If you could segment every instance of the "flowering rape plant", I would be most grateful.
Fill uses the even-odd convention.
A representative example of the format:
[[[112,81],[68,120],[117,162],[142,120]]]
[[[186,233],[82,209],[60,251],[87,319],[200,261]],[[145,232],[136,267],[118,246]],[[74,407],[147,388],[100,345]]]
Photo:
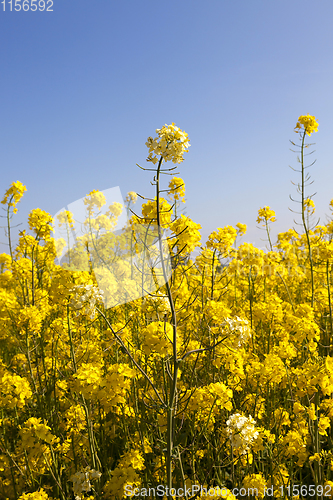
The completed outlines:
[[[98,478],[101,476],[101,473],[92,469],[88,466],[81,472],[77,472],[70,478],[73,483],[73,491],[75,496],[75,500],[83,500],[81,495],[83,492],[87,492],[91,491],[91,485],[90,480]]]
[[[263,223],[265,223],[269,221],[273,222],[276,220],[275,213],[274,211],[270,209],[271,208],[267,206],[263,208],[261,208],[258,210],[258,214],[257,223],[265,222]]]
[[[159,161],[159,155],[165,162],[170,160],[174,163],[181,163],[183,160],[183,156],[184,152],[188,152],[188,148],[190,147],[188,136],[185,132],[181,130],[173,123],[170,125],[165,125],[160,129],[155,129],[158,136],[153,139],[152,137],[148,137],[146,144],[149,150],[147,161],[150,161],[155,164]]]
[[[221,326],[228,330],[232,335],[236,337],[235,341],[236,347],[240,347],[246,343],[251,337],[251,331],[249,327],[249,323],[248,320],[240,318],[236,315],[235,319],[228,318],[223,322]]]
[[[0,204],[7,205],[6,215],[7,223],[7,230],[8,244],[11,257],[13,256],[12,247],[11,236],[11,232],[10,221],[12,216],[11,213],[12,208],[13,214],[17,213],[17,208],[16,206],[22,198],[27,187],[23,185],[20,181],[17,181],[12,183],[8,190],[6,192]]]
[[[16,207],[17,203],[21,200],[23,196],[25,191],[27,190],[25,186],[19,181],[15,182],[13,182],[10,187],[6,192],[3,199],[2,199],[1,203],[5,205],[7,204],[8,207],[13,207],[13,212],[16,213],[18,209]]]
[[[75,293],[72,299],[70,304],[72,308],[76,311],[76,315],[79,315],[81,313],[88,315],[91,319],[95,319],[95,306],[96,302],[103,300],[103,290],[100,290],[92,285],[77,285],[68,291]]]
[[[318,124],[314,116],[312,116],[308,114],[309,115],[301,115],[298,119],[295,129],[295,132],[297,132],[303,128],[304,132],[305,133],[309,136],[314,132],[318,132]]]
[[[255,422],[251,416],[247,417],[243,416],[238,413],[231,415],[226,423],[227,427],[227,433],[230,439],[232,446],[234,450],[239,450],[243,454],[248,452],[254,440],[256,440],[259,435],[259,432],[255,430]]]
[[[266,252],[246,242],[236,246],[236,237],[246,233],[246,225],[218,227],[202,242],[200,226],[182,213],[186,183],[169,165],[181,161],[189,138],[174,125],[160,128],[156,139],[148,140],[148,159],[153,175],[154,191],[135,215],[130,208],[137,195],[130,191],[123,204],[115,195],[108,201],[108,192],[91,191],[85,198],[60,211],[55,218],[37,208],[29,214],[29,230],[21,232],[16,247],[0,257],[0,498],[12,500],[124,499],[128,491],[149,493],[149,488],[182,488],[188,500],[195,485],[203,485],[202,498],[209,498],[209,484],[225,492],[225,498],[244,498],[241,492],[254,490],[256,498],[264,498],[269,487],[278,499],[298,484],[311,489],[330,498],[333,484],[333,348],[332,277],[333,255],[333,220],[321,225],[312,221],[314,202],[306,192],[305,138],[317,128],[314,117],[299,118],[301,179],[298,186],[301,222],[293,228],[280,233]],[[11,214],[25,187],[15,182],[4,197],[10,230]],[[266,228],[276,215],[268,206],[259,209],[258,222]],[[50,235],[51,222],[60,227],[58,242]],[[171,173],[165,187],[162,180]],[[120,225],[120,236],[113,230]],[[130,218],[121,219],[126,211]]]

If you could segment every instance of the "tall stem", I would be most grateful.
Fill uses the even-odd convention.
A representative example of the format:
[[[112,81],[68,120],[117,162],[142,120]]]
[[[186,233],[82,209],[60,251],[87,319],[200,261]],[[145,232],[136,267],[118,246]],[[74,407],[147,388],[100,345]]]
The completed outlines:
[[[327,345],[327,352],[329,356],[331,337],[333,334],[333,324],[332,309],[331,300],[330,281],[330,280],[329,260],[326,261],[326,262],[326,275],[327,281],[328,301],[329,305],[330,325],[330,335],[328,335],[328,339],[326,343]]]
[[[305,189],[304,170],[304,144],[306,132],[305,130],[303,133],[301,149],[301,164],[302,182],[301,186],[302,208],[302,219],[303,225],[306,235],[308,249],[309,255],[310,266],[311,276],[311,305],[313,308],[314,300],[314,277],[313,266],[312,251],[310,242],[309,231],[305,218],[305,197],[304,193]]]
[[[171,384],[170,395],[167,407],[167,455],[166,459],[167,475],[167,485],[170,490],[172,487],[172,465],[173,443],[173,437],[174,415],[175,409],[174,405],[176,397],[177,387],[178,362],[177,359],[177,326],[176,315],[171,290],[166,271],[164,259],[161,223],[160,210],[160,191],[159,187],[160,175],[160,171],[163,160],[163,157],[161,157],[158,164],[156,179],[156,187],[157,219],[158,233],[159,247],[161,259],[164,281],[166,285],[167,293],[170,305],[172,317],[173,335],[173,374]]]
[[[9,203],[8,202],[7,213],[7,228],[8,234],[7,234],[9,246],[10,254],[11,258],[13,259],[12,245],[11,240],[11,235],[10,218],[10,204],[13,198],[13,195],[12,197]]]

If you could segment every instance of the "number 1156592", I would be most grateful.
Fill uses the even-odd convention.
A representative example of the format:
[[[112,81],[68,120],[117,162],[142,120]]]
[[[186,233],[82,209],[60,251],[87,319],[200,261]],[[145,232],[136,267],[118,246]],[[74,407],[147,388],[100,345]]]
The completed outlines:
[[[6,11],[6,7],[8,11],[44,11],[53,12],[53,0],[2,0],[1,3],[3,7],[3,11]]]

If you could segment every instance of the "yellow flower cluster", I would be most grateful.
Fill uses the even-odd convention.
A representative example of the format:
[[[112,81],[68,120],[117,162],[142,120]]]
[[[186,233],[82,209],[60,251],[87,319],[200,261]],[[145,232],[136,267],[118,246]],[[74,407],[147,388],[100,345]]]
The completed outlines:
[[[159,293],[155,294],[157,295],[147,297],[143,300],[141,308],[144,313],[146,313],[147,317],[150,321],[162,320],[165,316],[165,315],[169,314],[171,309],[168,297]]]
[[[129,191],[131,192],[128,192],[126,197],[125,200],[126,203],[133,203],[135,204],[137,200],[137,193],[133,191]]]
[[[50,234],[52,230],[53,218],[48,214],[40,209],[37,208],[31,211],[28,218],[29,227],[38,237],[44,239],[46,242],[50,238]]]
[[[101,472],[92,469],[88,466],[82,471],[76,472],[70,479],[73,483],[73,491],[75,496],[75,500],[82,500],[82,492],[87,492],[91,491],[91,485],[90,480],[97,479],[101,476]]]
[[[272,222],[276,221],[275,212],[267,206],[263,207],[265,208],[261,208],[258,210],[258,214],[257,223],[266,222]]]
[[[218,228],[217,231],[213,231],[209,236],[209,238],[206,244],[207,248],[216,250],[223,254],[227,253],[233,245],[237,235],[237,230],[231,226],[227,226],[223,228]]]
[[[267,482],[260,472],[259,474],[250,474],[246,476],[245,477],[243,483],[243,488],[248,491],[253,491],[258,492],[258,498],[264,498],[266,495]]]
[[[114,500],[125,497],[125,487],[130,486],[133,488],[140,486],[141,483],[139,474],[135,471],[141,471],[145,469],[144,461],[142,456],[138,449],[135,448],[122,455],[116,468],[111,473],[111,480],[106,483],[104,491],[108,498]]]
[[[171,324],[164,322],[159,321],[150,323],[144,331],[143,336],[143,350],[147,356],[156,353],[161,356],[165,356],[172,353],[173,328]]]
[[[311,215],[315,212],[315,205],[313,200],[309,198],[308,198],[304,200],[304,204],[310,216]]]
[[[77,315],[81,314],[85,314],[91,318],[89,319],[94,319],[95,315],[95,306],[96,302],[103,301],[103,290],[100,290],[92,285],[77,285],[72,289],[70,291],[76,294],[71,299],[71,307],[75,310]]]
[[[298,132],[302,127],[304,128],[304,132],[309,136],[314,132],[318,132],[318,124],[314,116],[312,116],[308,114],[309,115],[301,115],[298,119],[295,129],[295,132]]]
[[[168,195],[175,200],[179,200],[184,201],[185,195],[185,185],[184,180],[178,177],[173,177],[169,183],[169,188]]]
[[[26,186],[25,186],[19,181],[17,181],[12,183],[10,187],[6,192],[3,199],[2,199],[1,203],[5,205],[7,204],[9,209],[9,207],[14,207],[13,212],[17,214],[17,210],[16,206],[23,196],[23,195],[26,190]]]
[[[147,160],[155,164],[158,162],[158,156],[162,157],[165,162],[170,160],[174,163],[181,163],[183,160],[183,156],[184,152],[188,152],[188,148],[190,147],[188,135],[172,123],[171,125],[165,125],[160,129],[155,129],[158,136],[153,139],[152,137],[148,137],[146,144],[149,150],[149,152]]]
[[[246,234],[247,229],[247,225],[246,224],[238,223],[236,224],[237,230],[237,234],[241,236],[245,234]]]
[[[154,201],[149,201],[142,205],[142,214],[144,218],[144,224],[157,224],[157,207],[156,196]],[[160,198],[159,203],[160,201],[160,223],[162,227],[166,226],[170,223],[172,214],[171,206],[164,198]]]
[[[94,190],[89,193],[88,193],[84,199],[84,203],[87,207],[88,213],[90,216],[93,212],[95,207],[99,210],[106,204],[106,200],[105,195],[101,192],[97,190]]]
[[[244,454],[248,452],[254,440],[259,436],[259,432],[255,430],[255,422],[250,414],[248,418],[238,413],[231,415],[229,419],[226,423],[227,427],[227,433],[231,441],[231,444],[234,450],[238,450],[240,453]]]
[[[29,383],[27,379],[16,374],[11,373],[0,359],[0,394],[1,406],[4,408],[14,409],[15,408],[21,409],[25,406],[27,402],[32,396],[32,392]]]
[[[201,235],[199,231],[201,229],[201,225],[194,222],[188,217],[182,215],[174,221],[174,222],[170,224],[170,228],[174,233],[177,240],[177,245],[180,251],[191,253],[196,247],[200,245]]]
[[[58,223],[58,224],[60,228],[63,224],[69,226],[67,227],[73,228],[74,225],[74,221],[72,212],[66,210],[57,215]]]
[[[208,427],[208,429],[213,429],[216,418],[222,409],[231,410],[232,406],[231,399],[233,395],[233,391],[224,384],[220,382],[212,383],[207,386],[199,388],[195,391],[193,399],[189,401],[188,408],[189,412],[194,413],[196,425],[200,426],[204,425]]]
[[[40,488],[39,490],[33,493],[22,494],[18,499],[19,500],[49,500],[50,498],[47,493],[43,488]]]

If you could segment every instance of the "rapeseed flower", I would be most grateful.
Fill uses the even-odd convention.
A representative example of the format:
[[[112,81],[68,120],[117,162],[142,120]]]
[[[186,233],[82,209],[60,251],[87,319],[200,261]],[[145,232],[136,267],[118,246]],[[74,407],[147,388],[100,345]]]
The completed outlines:
[[[28,221],[30,229],[40,238],[46,240],[50,238],[50,234],[53,229],[52,228],[54,221],[51,215],[38,208],[31,211],[28,217]]]
[[[275,212],[268,206],[263,207],[265,208],[261,208],[258,210],[258,214],[257,223],[265,222],[265,223],[269,222],[273,222],[276,221]]]
[[[257,493],[258,491],[258,497],[263,499],[266,493],[267,483],[265,479],[261,473],[258,474],[250,474],[244,477],[243,486],[248,492],[250,488],[253,492],[253,488]]]
[[[135,204],[138,196],[136,192],[132,191],[128,192],[126,197],[125,200],[126,203],[131,203]]]
[[[3,205],[8,204],[8,207],[14,207],[13,210],[14,213],[17,213],[17,209],[16,206],[23,196],[24,192],[28,189],[19,181],[17,181],[12,183],[10,187],[6,192],[1,202]]]
[[[43,488],[40,488],[39,490],[33,493],[25,493],[21,495],[18,499],[19,500],[49,500],[50,498],[47,493]]]
[[[69,478],[73,483],[73,491],[75,496],[75,500],[82,500],[82,493],[91,491],[91,485],[90,481],[94,479],[98,479],[102,475],[101,472],[94,470],[96,469],[92,469],[88,466],[82,471],[77,472]]]
[[[168,195],[175,200],[179,200],[183,202],[185,201],[185,185],[184,180],[178,177],[173,177],[169,183],[169,188]]]
[[[295,129],[295,132],[298,132],[302,127],[304,128],[304,132],[309,136],[314,132],[318,132],[318,124],[314,116],[312,116],[308,114],[309,115],[303,115],[299,116]]]
[[[230,439],[232,446],[234,450],[239,450],[241,454],[245,454],[249,451],[252,444],[255,439],[259,436],[259,432],[255,428],[256,421],[251,417],[253,416],[246,417],[238,413],[231,415],[226,423],[227,427],[227,433]]]
[[[64,210],[64,211],[57,215],[58,223],[58,224],[60,228],[63,224],[68,226],[69,228],[73,228],[74,226],[74,221],[72,212],[68,211],[69,210]]]
[[[238,223],[236,224],[237,230],[237,234],[240,236],[244,236],[242,235],[246,234],[247,229],[247,225],[246,224]]]
[[[171,125],[165,125],[160,129],[156,129],[158,136],[153,139],[152,137],[148,137],[146,144],[149,150],[147,161],[151,161],[154,164],[158,162],[158,156],[160,156],[166,161],[172,160],[173,163],[181,163],[183,160],[183,156],[184,152],[188,152],[188,148],[190,147],[188,136],[187,134],[172,123]]]
[[[76,312],[76,316],[79,316],[79,314],[85,314],[89,316],[92,321],[95,317],[95,306],[96,302],[103,301],[103,291],[92,285],[76,285],[69,291],[75,293],[75,297],[72,297],[70,305]]]

